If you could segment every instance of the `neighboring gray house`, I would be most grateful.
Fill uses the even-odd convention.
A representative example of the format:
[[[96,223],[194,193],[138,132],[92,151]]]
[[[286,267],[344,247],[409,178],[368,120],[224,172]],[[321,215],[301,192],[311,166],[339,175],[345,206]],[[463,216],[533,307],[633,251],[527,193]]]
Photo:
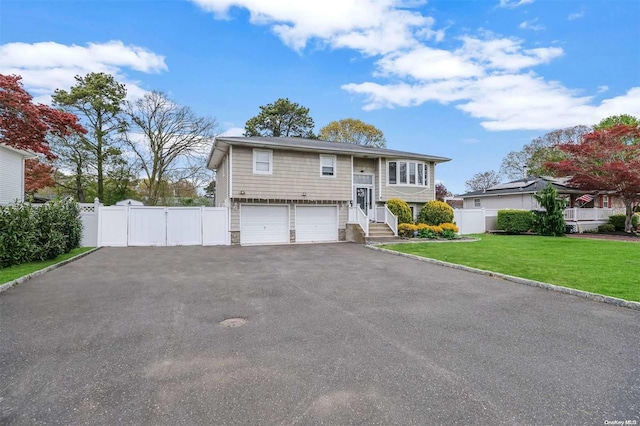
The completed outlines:
[[[11,147],[4,144],[0,143],[0,205],[6,205],[11,203],[24,201],[24,196],[25,190],[24,186],[25,178],[25,167],[24,160],[30,158],[35,158],[36,156],[29,152]]]
[[[620,198],[603,191],[588,192],[581,189],[573,188],[567,184],[568,178],[538,177],[529,177],[496,185],[481,191],[475,191],[460,195],[463,200],[463,208],[468,209],[480,208],[491,209],[519,209],[532,210],[540,208],[533,195],[545,187],[549,182],[558,191],[559,195],[567,200],[569,208],[577,207],[584,208],[624,208],[624,204]]]
[[[345,240],[350,207],[358,205],[370,221],[375,221],[378,209],[390,198],[400,198],[409,203],[416,215],[423,203],[435,199],[434,178],[435,165],[449,160],[448,158],[342,143],[296,138],[217,137],[208,160],[208,167],[216,171],[216,206],[229,208],[229,219],[232,244],[276,243]]]

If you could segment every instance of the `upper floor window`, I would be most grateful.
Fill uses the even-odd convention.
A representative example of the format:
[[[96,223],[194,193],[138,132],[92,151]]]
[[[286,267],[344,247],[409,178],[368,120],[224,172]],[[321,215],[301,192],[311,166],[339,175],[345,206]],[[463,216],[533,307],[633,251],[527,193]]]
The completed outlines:
[[[324,177],[336,177],[336,156],[332,155],[320,155],[320,175]]]
[[[474,199],[474,207],[476,208],[480,208],[481,206],[481,200],[479,198],[475,198],[477,199]]]
[[[254,174],[272,174],[273,170],[273,154],[271,150],[265,150],[253,149],[253,170]]]
[[[397,161],[388,161],[387,165],[388,177],[387,181],[389,185],[423,186],[429,186],[428,168],[428,164],[416,161],[402,160]]]

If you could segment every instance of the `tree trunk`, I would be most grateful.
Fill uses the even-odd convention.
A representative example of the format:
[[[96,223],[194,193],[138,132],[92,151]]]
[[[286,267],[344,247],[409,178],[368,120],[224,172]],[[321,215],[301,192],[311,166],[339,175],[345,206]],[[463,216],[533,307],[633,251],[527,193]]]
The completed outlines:
[[[625,232],[630,233],[634,231],[632,223],[632,217],[634,213],[633,210],[632,205],[633,201],[632,200],[628,198],[624,198],[625,210],[626,210],[625,227]]]
[[[76,170],[75,185],[76,183],[76,196],[77,200],[80,204],[85,202],[85,198],[84,191],[82,183],[82,170],[80,166],[78,166]]]

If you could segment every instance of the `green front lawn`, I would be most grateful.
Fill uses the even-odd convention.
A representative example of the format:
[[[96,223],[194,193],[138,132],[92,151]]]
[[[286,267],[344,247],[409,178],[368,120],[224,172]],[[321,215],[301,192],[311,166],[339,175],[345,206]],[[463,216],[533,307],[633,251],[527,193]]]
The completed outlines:
[[[396,244],[383,246],[388,249],[510,275],[633,301],[640,301],[640,244],[614,241],[594,240],[552,237],[503,235],[484,235],[476,235],[481,240],[476,242]]]
[[[70,258],[93,249],[92,247],[80,247],[72,250],[68,253],[61,255],[54,259],[45,261],[30,262],[5,268],[4,269],[0,268],[0,284],[3,284],[47,267],[61,262]]]

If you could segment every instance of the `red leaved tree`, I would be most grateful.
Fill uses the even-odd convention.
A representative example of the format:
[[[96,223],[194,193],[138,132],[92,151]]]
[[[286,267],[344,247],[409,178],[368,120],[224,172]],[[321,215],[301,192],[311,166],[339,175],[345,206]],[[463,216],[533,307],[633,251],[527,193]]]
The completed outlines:
[[[582,141],[577,144],[561,144],[557,147],[567,155],[566,159],[559,162],[545,164],[559,176],[570,176],[569,184],[588,191],[600,190],[609,191],[621,197],[625,203],[626,215],[625,228],[626,232],[632,232],[633,203],[640,200],[640,142],[640,128],[623,124],[619,124],[612,127],[595,130],[583,136]]]
[[[0,142],[9,146],[30,151],[39,155],[40,159],[27,160],[25,167],[25,191],[33,194],[36,190],[53,184],[52,173],[52,166],[48,163],[56,158],[49,145],[47,135],[65,136],[75,132],[86,133],[85,129],[79,124],[76,115],[63,112],[42,104],[34,104],[32,96],[23,88],[20,76],[0,74]]]

